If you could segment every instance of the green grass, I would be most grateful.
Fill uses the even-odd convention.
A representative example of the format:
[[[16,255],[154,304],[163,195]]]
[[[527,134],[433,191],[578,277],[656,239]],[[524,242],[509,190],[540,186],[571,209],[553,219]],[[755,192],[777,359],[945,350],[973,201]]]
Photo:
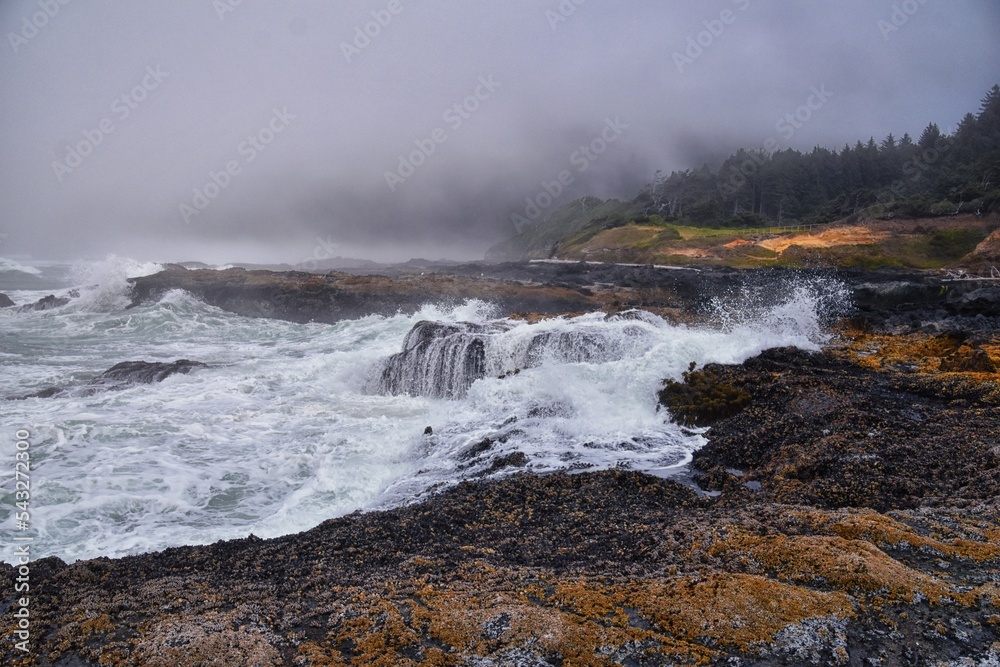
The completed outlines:
[[[676,230],[684,240],[691,240],[708,239],[716,241],[723,240],[727,241],[745,238],[749,236],[748,232],[753,232],[754,235],[763,234],[778,236],[794,234],[803,232],[779,227],[771,227],[747,229],[697,227],[678,225],[669,225]]]
[[[741,233],[737,230],[721,228],[712,228],[694,227],[679,225],[670,225],[680,236],[684,241],[704,239],[709,239],[716,240],[721,239],[734,240],[741,237]]]
[[[744,267],[801,266],[840,266],[864,268],[897,267],[931,270],[953,266],[972,251],[988,234],[987,224],[969,224],[962,227],[950,226],[958,222],[947,218],[928,220],[926,229],[915,228],[915,232],[903,232],[876,244],[837,246],[826,248],[792,248],[779,255],[760,247],[722,247],[732,241],[765,235],[779,237],[802,233],[808,229],[771,227],[746,228],[695,226],[685,219],[667,222],[658,216],[646,216],[640,203],[615,200],[601,201],[595,198],[586,198],[560,207],[516,241],[517,246],[538,256],[555,251],[558,256],[577,256],[586,247],[593,245],[586,257],[599,260],[680,264],[705,263]],[[696,258],[674,254],[683,250],[704,250],[715,259]],[[637,227],[660,232],[633,235],[629,232]],[[608,237],[600,236],[602,243],[594,243],[594,238],[606,233]],[[597,246],[607,247],[609,252],[601,252]]]
[[[978,244],[986,238],[987,234],[984,229],[974,228],[953,228],[938,231],[926,239],[927,249],[927,256],[932,259],[948,262],[956,261],[974,250]]]

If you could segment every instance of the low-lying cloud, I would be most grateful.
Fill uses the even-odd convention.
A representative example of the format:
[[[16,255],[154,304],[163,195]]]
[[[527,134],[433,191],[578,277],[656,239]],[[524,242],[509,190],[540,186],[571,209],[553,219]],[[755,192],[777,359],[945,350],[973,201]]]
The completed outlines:
[[[0,132],[2,216],[0,254],[58,258],[112,253],[162,260],[305,261],[321,243],[327,252],[392,260],[414,256],[480,258],[489,244],[513,233],[532,202],[543,213],[582,195],[633,197],[656,169],[684,169],[718,161],[740,146],[756,148],[773,139],[782,148],[839,147],[862,137],[919,132],[931,119],[949,128],[1000,78],[999,7],[990,0],[813,3],[737,0],[690,3],[654,1],[542,0],[506,4],[394,0],[321,3],[304,0],[183,0],[169,3],[79,2],[68,0],[12,0],[0,4],[4,127]],[[612,119],[629,128],[604,143],[599,155],[584,156]]]

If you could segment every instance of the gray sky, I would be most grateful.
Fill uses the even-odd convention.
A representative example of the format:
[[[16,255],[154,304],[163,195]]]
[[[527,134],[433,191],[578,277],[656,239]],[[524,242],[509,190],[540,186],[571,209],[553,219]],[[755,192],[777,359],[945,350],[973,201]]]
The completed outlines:
[[[402,261],[412,256],[472,258],[515,229],[509,216],[525,212],[525,197],[546,204],[544,182],[557,197],[546,211],[583,194],[632,198],[657,169],[681,169],[719,160],[740,146],[759,147],[772,138],[782,148],[841,147],[847,141],[908,131],[915,136],[931,120],[951,129],[1000,79],[1000,5],[994,0],[707,0],[531,0],[479,3],[463,0],[0,0],[0,106],[3,122],[0,132],[0,255],[55,259],[118,253],[142,260],[299,261],[330,254]],[[777,124],[796,111],[805,122]],[[561,171],[569,185],[556,187]]]

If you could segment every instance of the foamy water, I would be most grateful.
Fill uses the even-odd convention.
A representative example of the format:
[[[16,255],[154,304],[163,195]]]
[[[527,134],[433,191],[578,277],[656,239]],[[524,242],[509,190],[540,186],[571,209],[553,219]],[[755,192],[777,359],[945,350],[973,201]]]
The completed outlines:
[[[429,304],[413,316],[371,317],[326,326],[244,318],[213,308],[180,291],[170,292],[158,303],[127,310],[126,277],[157,271],[157,266],[115,258],[69,270],[38,267],[37,280],[61,274],[64,288],[23,289],[27,279],[0,270],[0,288],[20,305],[51,293],[79,295],[63,308],[39,312],[0,311],[0,396],[23,395],[55,385],[83,384],[119,361],[193,359],[211,367],[117,392],[3,402],[7,463],[1,463],[0,531],[13,535],[13,433],[21,428],[31,432],[31,530],[34,556],[55,555],[66,560],[127,554],[256,534],[265,538],[295,532],[354,510],[402,504],[468,476],[509,474],[512,468],[492,469],[495,458],[521,452],[527,470],[538,472],[623,467],[668,475],[680,470],[704,441],[702,435],[679,429],[655,403],[663,378],[678,378],[691,361],[737,363],[770,347],[789,345],[816,350],[825,340],[820,316],[840,295],[836,284],[796,284],[765,300],[736,295],[719,309],[720,329],[677,327],[649,314],[619,320],[599,314],[536,323],[504,322],[488,350],[489,372],[458,399],[379,394],[371,387],[385,359],[401,351],[406,334],[420,321],[488,323],[495,321],[490,304],[472,301],[450,309]],[[597,334],[615,343],[608,360],[586,362],[541,355],[533,366],[499,380],[495,371],[511,371],[528,342],[542,334],[569,337]]]

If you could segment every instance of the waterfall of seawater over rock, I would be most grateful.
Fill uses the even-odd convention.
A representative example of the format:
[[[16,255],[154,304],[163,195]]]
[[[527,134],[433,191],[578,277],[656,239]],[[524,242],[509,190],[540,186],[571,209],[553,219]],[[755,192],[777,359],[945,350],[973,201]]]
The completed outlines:
[[[126,278],[157,270],[157,266],[111,258],[82,266],[5,264],[0,267],[0,288],[20,307],[54,294],[53,307],[39,310],[0,309],[0,397],[30,395],[54,386],[67,388],[63,393],[3,402],[8,427],[30,431],[32,553],[37,558],[53,554],[65,560],[135,553],[248,536],[270,537],[300,531],[354,510],[399,505],[465,479],[509,474],[517,469],[537,473],[625,468],[665,475],[676,474],[704,442],[702,435],[679,428],[655,400],[664,378],[678,378],[690,363],[737,363],[767,348],[790,345],[816,350],[826,337],[822,316],[837,299],[837,285],[817,283],[777,284],[719,301],[705,326],[679,326],[642,311],[550,319],[532,323],[498,318],[489,304],[472,301],[446,307],[428,303],[416,313],[369,317],[332,324],[302,324],[233,315],[175,289],[156,302],[129,308]],[[119,383],[111,390],[93,391],[95,379],[125,361],[170,364],[182,358],[206,364],[149,384]],[[0,531],[17,534],[12,503],[0,503]]]
[[[382,365],[373,390],[388,395],[407,394],[437,398],[463,398],[474,382],[486,377],[497,377],[548,364],[584,363],[598,364],[617,361],[640,352],[654,342],[650,325],[657,318],[641,311],[629,311],[596,321],[567,325],[561,320],[539,327],[519,327],[510,322],[474,323],[469,322],[451,323],[421,321],[408,333],[401,352],[391,356]]]

